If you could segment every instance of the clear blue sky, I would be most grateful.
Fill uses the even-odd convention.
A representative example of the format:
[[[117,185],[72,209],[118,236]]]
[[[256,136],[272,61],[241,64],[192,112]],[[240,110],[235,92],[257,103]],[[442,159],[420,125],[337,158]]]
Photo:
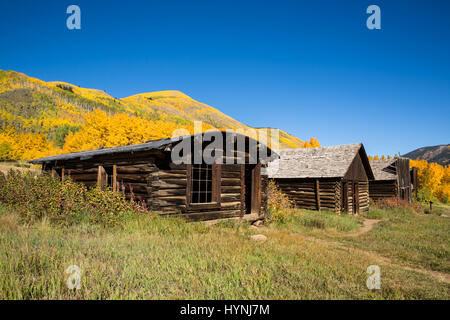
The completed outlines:
[[[449,143],[450,85],[450,1],[361,0],[357,1],[218,1],[161,1],[20,1],[0,1],[0,69],[18,71],[46,81],[60,80],[84,87],[102,89],[118,98],[144,92],[163,90],[179,90],[200,101],[215,107],[244,123],[256,127],[267,126],[280,128],[301,138],[317,137],[324,146],[363,141],[369,154],[386,154],[405,153],[421,146]],[[81,7],[81,30],[67,30],[66,25],[66,7],[75,3]],[[366,7],[376,3],[381,9],[381,30],[367,30],[366,25]]]

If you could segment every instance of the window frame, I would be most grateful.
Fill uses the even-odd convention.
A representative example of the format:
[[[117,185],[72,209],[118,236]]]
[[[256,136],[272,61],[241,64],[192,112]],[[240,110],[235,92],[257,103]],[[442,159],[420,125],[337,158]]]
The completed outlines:
[[[201,203],[193,203],[191,198],[192,192],[192,187],[193,181],[192,182],[193,167],[192,163],[187,165],[187,176],[186,199],[186,203],[187,209],[194,209],[198,208],[205,209],[212,209],[221,207],[221,164],[212,163],[211,194],[211,202]]]

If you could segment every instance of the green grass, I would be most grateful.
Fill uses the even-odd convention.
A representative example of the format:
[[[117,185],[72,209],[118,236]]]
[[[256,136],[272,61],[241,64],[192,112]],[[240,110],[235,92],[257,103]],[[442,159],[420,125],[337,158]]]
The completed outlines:
[[[303,236],[301,231],[328,230],[338,233],[352,232],[359,222],[348,216],[332,217],[330,213],[318,214],[325,222],[325,229],[317,229],[311,221],[312,213],[308,212],[290,222],[266,232],[267,242],[256,242],[249,239],[249,235],[262,232],[252,228],[247,224],[226,220],[210,227],[200,223],[187,223],[179,219],[158,217],[152,215],[131,217],[115,227],[104,227],[100,225],[83,223],[65,227],[50,224],[45,220],[29,224],[22,224],[15,213],[0,206],[0,299],[7,299],[450,299],[450,286],[428,275],[386,264],[374,255],[354,252],[315,241]],[[382,274],[382,290],[368,290],[366,286],[366,268],[374,264],[380,265]],[[81,289],[74,292],[66,287],[66,268],[74,263],[82,269]]]
[[[344,244],[367,250],[372,250],[392,259],[397,262],[412,266],[419,266],[428,269],[450,273],[450,218],[438,215],[443,213],[433,210],[432,214],[415,213],[404,209],[392,209],[388,210],[376,209],[366,215],[371,218],[385,219],[376,225],[372,231],[359,237],[344,239]]]
[[[337,215],[336,213],[329,211],[320,211],[303,210],[293,210],[283,222],[276,222],[271,224],[272,227],[282,230],[287,230],[293,232],[310,234],[323,233],[332,234],[346,232],[354,232],[359,230],[359,228],[362,224],[362,220],[361,218],[346,214]]]
[[[440,216],[444,214],[445,215],[450,216],[450,206],[449,204],[437,203],[433,203],[431,212],[429,213]],[[429,208],[429,204],[425,207]]]

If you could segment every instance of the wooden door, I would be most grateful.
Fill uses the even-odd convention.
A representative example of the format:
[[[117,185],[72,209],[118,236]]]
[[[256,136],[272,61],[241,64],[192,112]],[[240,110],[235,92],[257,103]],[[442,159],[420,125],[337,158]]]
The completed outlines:
[[[348,191],[348,183],[343,181],[341,185],[341,190],[342,188],[341,195],[341,199],[342,197],[341,204],[341,211],[344,212],[349,212],[348,201],[348,196],[349,198]]]

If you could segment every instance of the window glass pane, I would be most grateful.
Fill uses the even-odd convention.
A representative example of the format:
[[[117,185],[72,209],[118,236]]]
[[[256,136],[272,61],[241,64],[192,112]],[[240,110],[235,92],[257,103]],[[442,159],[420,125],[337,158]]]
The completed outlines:
[[[212,165],[202,164],[198,165],[193,164],[192,167],[192,173],[191,196],[191,203],[205,203],[212,202]]]

